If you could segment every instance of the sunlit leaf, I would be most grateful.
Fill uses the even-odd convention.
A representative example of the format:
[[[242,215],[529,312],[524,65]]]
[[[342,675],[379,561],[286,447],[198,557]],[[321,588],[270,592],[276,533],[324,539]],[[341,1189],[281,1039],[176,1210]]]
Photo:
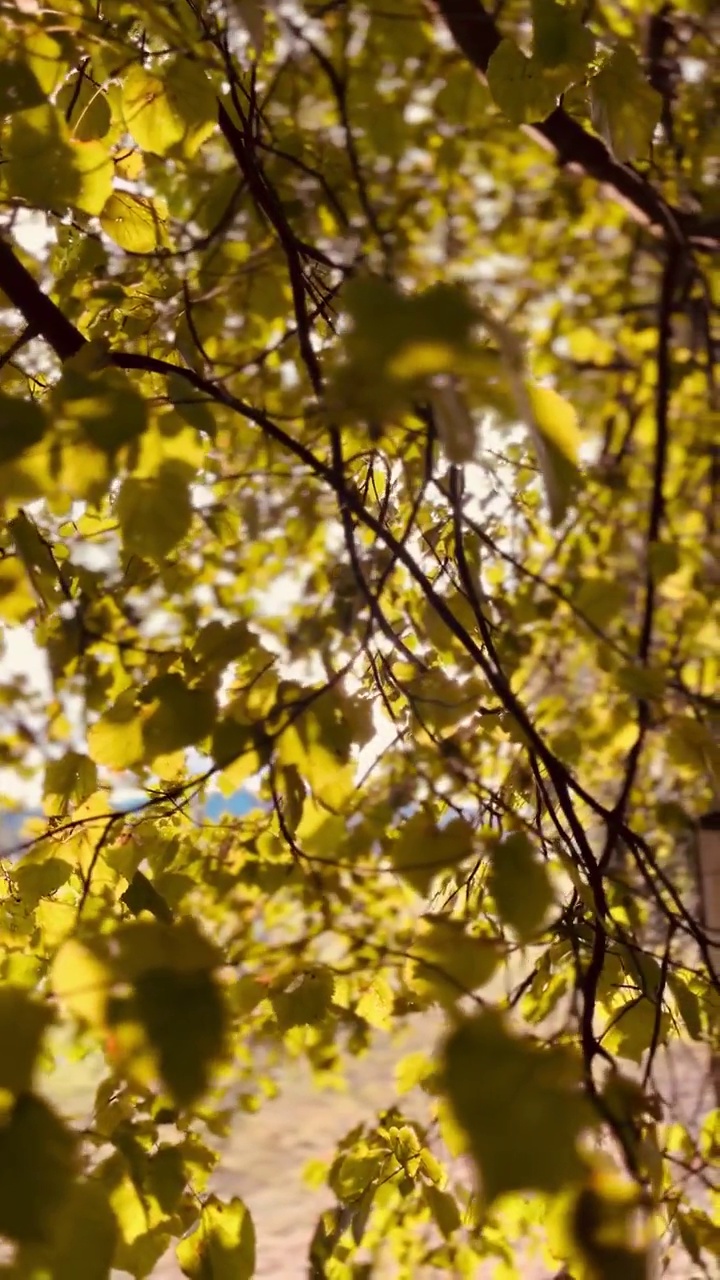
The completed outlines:
[[[116,508],[125,547],[130,554],[149,555],[160,561],[178,544],[189,530],[193,513],[187,478],[179,467],[166,462],[155,477],[142,478],[131,476],[123,484],[117,499]]]
[[[627,43],[621,41],[610,58],[590,83],[590,94],[593,123],[619,160],[626,161],[647,156],[655,129],[659,121],[662,104],[660,94],[648,82],[636,54]]]
[[[418,892],[423,893],[427,891],[435,875],[443,869],[464,862],[473,853],[474,839],[472,828],[463,818],[455,818],[441,827],[437,827],[425,814],[418,813],[404,823],[395,839],[389,842],[388,851],[395,869],[403,875]]]
[[[62,945],[53,962],[51,974],[52,987],[61,1007],[68,1012],[95,1027],[105,1025],[107,1005],[113,983],[112,969],[96,949],[92,949],[75,938],[70,938]]]
[[[155,75],[137,65],[130,68],[123,81],[123,113],[127,128],[142,148],[163,156],[178,143],[183,142],[191,155],[215,127],[217,111],[213,90],[199,64],[176,57]]]
[[[502,919],[513,927],[522,941],[527,941],[537,933],[544,921],[553,899],[552,887],[546,866],[538,856],[529,838],[524,833],[515,832],[490,849],[491,863],[489,887]]]
[[[509,1031],[499,1014],[488,1012],[460,1024],[447,1040],[444,1050],[443,1081],[456,1118],[468,1138],[486,1202],[490,1204],[500,1195],[515,1190],[556,1191],[582,1176],[583,1166],[578,1150],[579,1135],[593,1122],[593,1113],[581,1093],[581,1064],[571,1050],[561,1047],[545,1047]]]
[[[544,68],[540,62],[526,57],[512,40],[504,38],[493,53],[488,66],[488,83],[495,102],[507,118],[516,124],[542,119],[553,110],[560,90],[551,79],[545,75]]]
[[[203,1205],[199,1221],[192,1231],[177,1247],[176,1253],[182,1272],[192,1280],[204,1280],[205,1276],[212,1275],[215,1280],[250,1280],[255,1270],[255,1233],[251,1217],[243,1202],[236,1197],[225,1203],[214,1196],[209,1196]]]
[[[435,914],[424,917],[410,947],[406,978],[410,988],[420,996],[445,1003],[453,1003],[487,983],[496,971],[500,956],[498,945],[491,938],[474,935],[466,930],[461,922],[450,917]]]
[[[119,247],[136,254],[150,253],[168,245],[165,211],[158,201],[131,192],[117,191],[109,197],[98,211],[103,230]]]

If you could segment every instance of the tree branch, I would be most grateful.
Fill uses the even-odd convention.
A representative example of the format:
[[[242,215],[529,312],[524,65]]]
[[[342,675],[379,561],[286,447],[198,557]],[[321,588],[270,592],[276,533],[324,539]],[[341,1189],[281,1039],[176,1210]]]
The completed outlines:
[[[523,130],[546,149],[554,152],[560,164],[577,173],[593,178],[609,190],[613,198],[621,203],[635,220],[648,227],[654,234],[676,243],[687,241],[696,247],[717,251],[720,247],[720,219],[707,219],[675,209],[667,203],[649,181],[630,165],[621,163],[614,158],[602,140],[587,131],[559,106],[544,121],[523,126]],[[430,7],[445,24],[461,52],[484,79],[492,56],[503,38],[493,19],[478,0],[428,0]]]
[[[21,313],[30,329],[45,340],[62,362],[78,353],[86,341],[76,328],[65,316],[61,309],[45,294],[28,269],[23,265],[7,242],[0,235],[0,288],[7,296],[13,307]]]

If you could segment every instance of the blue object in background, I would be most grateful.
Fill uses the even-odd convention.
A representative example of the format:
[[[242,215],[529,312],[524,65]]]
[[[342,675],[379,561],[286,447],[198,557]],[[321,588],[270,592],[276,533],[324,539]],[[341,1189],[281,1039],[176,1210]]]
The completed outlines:
[[[216,792],[210,795],[205,806],[205,815],[211,819],[217,819],[225,815],[240,816],[260,807],[258,799],[249,792],[239,790],[228,797]]]
[[[238,790],[228,797],[216,792],[211,794],[202,808],[196,814],[196,818],[206,817],[212,821],[218,821],[224,816],[232,816],[239,817],[261,807],[260,801],[252,793],[242,790]],[[0,812],[0,857],[6,856],[13,860],[19,855],[14,852],[15,847],[21,840],[21,829],[28,818],[41,816],[41,810]],[[136,806],[130,803],[125,810],[130,817],[136,810]]]

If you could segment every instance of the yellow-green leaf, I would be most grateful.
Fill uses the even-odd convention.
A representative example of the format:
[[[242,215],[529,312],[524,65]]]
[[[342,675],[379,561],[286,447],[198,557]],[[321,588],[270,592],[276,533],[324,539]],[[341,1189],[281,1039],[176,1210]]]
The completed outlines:
[[[425,893],[439,871],[465,861],[473,853],[474,837],[471,825],[464,818],[455,818],[440,827],[425,813],[416,813],[404,823],[397,837],[388,842],[387,848],[394,867],[420,893]]]
[[[203,1204],[200,1219],[191,1233],[177,1246],[176,1253],[183,1274],[193,1280],[205,1280],[211,1276],[215,1280],[251,1280],[255,1270],[255,1233],[251,1217],[243,1202],[235,1197],[225,1204],[212,1194]]]
[[[0,1091],[6,1091],[16,1097],[31,1090],[36,1064],[45,1032],[52,1019],[52,1013],[45,1004],[39,1002],[26,989],[6,983],[0,987],[0,1042],[2,1049],[0,1056]]]
[[[186,469],[177,464],[165,462],[156,476],[146,477],[129,476],[123,483],[116,502],[116,510],[126,551],[161,561],[176,547],[189,530],[192,520],[193,510]]]
[[[502,920],[511,925],[521,941],[528,942],[541,928],[553,899],[552,887],[547,868],[536,852],[529,838],[523,832],[514,832],[490,848],[491,866],[488,885]]]
[[[111,993],[114,977],[111,967],[96,948],[92,948],[74,938],[70,938],[60,948],[53,962],[51,973],[52,988],[60,1004],[68,1013],[96,1028],[104,1025],[108,1000]]]
[[[582,1094],[582,1064],[578,1055],[568,1047],[545,1046],[510,1032],[500,1014],[488,1011],[460,1023],[447,1039],[443,1053],[443,1076],[445,1089],[457,1121],[467,1135],[487,1205],[506,1192],[534,1190],[556,1193],[578,1182],[585,1172],[578,1145],[581,1134],[599,1120]]]
[[[102,228],[119,247],[135,254],[151,253],[169,245],[166,214],[164,207],[158,200],[127,191],[115,191],[104,203],[98,211]]]
[[[502,952],[497,942],[491,938],[470,934],[461,921],[448,916],[427,914],[422,920],[416,936],[409,948],[409,959],[406,969],[406,980],[411,990],[425,1000],[452,1004],[486,984],[496,971]]]

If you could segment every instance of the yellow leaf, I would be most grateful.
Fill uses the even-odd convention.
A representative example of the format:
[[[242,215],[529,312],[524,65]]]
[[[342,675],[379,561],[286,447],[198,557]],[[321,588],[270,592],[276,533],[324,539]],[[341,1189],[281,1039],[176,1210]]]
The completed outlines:
[[[72,938],[62,945],[54,960],[51,971],[51,985],[60,1004],[73,1016],[97,1027],[104,1025],[107,1003],[113,980],[111,969],[97,953],[77,940]]]
[[[132,253],[149,253],[168,244],[165,209],[158,201],[129,192],[121,191],[111,194],[99,211],[101,227],[118,246]]]
[[[88,731],[88,751],[91,758],[98,764],[117,770],[127,769],[142,760],[145,750],[142,718],[135,706],[134,695],[123,694],[116,702]]]
[[[537,427],[544,438],[549,442],[573,465],[577,465],[582,439],[575,411],[572,405],[554,390],[548,387],[530,386],[528,392],[535,417]]]
[[[0,618],[11,624],[19,624],[25,622],[37,607],[37,601],[24,568],[19,559],[10,557],[0,560]]]

